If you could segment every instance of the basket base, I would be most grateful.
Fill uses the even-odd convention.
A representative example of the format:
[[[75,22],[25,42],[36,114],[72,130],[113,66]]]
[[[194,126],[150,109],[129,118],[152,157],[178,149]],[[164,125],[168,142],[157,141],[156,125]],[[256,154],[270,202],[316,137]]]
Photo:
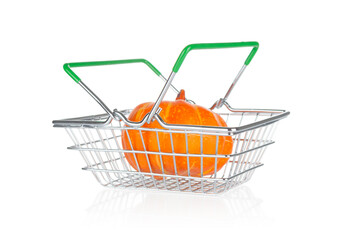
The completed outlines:
[[[105,175],[98,171],[92,171],[92,172],[101,185],[113,188],[128,188],[151,189],[172,191],[179,192],[201,193],[206,194],[216,194],[224,192],[232,188],[249,181],[255,170],[256,167],[234,177],[221,179],[219,178],[185,178],[180,176],[170,177],[163,177],[163,179],[158,180],[151,176],[136,172],[128,173],[121,172]],[[262,164],[258,165],[262,167]]]

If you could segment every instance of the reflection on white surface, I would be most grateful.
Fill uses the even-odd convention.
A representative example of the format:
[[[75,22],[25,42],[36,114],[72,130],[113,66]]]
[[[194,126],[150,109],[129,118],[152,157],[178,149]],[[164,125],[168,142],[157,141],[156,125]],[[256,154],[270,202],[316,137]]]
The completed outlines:
[[[101,191],[96,197],[93,204],[86,210],[87,214],[87,221],[94,224],[100,224],[146,226],[150,226],[162,224],[179,226],[183,224],[188,226],[211,225],[224,225],[246,223],[258,223],[262,222],[266,219],[261,207],[262,200],[255,197],[250,188],[246,186],[242,186],[220,195],[203,195],[146,190],[126,189],[106,189]]]

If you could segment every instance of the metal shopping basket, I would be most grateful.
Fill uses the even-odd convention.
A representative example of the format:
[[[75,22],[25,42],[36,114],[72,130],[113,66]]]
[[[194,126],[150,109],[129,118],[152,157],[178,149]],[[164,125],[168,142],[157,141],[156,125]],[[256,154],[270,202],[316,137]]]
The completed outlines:
[[[68,63],[64,64],[64,69],[68,75],[99,103],[106,113],[104,114],[53,121],[54,127],[64,128],[75,144],[67,149],[78,150],[87,164],[82,170],[90,171],[101,185],[112,187],[128,187],[143,188],[200,193],[220,193],[250,180],[256,168],[262,166],[261,159],[267,147],[274,143],[273,134],[279,121],[289,115],[289,111],[268,109],[247,109],[233,108],[227,103],[227,99],[238,80],[258,50],[259,44],[255,42],[236,42],[232,43],[212,43],[192,44],[185,47],[179,56],[168,79],[163,76],[150,62],[144,59]],[[201,126],[169,124],[162,119],[159,114],[161,110],[159,106],[170,86],[174,91],[179,92],[171,83],[187,55],[191,50],[224,48],[235,48],[237,47],[252,47],[251,51],[224,97],[216,101],[210,109],[219,114],[225,121],[228,127]],[[133,122],[128,119],[131,110],[111,111],[80,79],[70,68],[106,65],[123,64],[129,63],[144,63],[157,75],[166,82],[151,111],[140,122]],[[201,172],[199,176],[193,176],[188,169],[188,174],[177,174],[177,162],[180,158],[187,159],[189,168],[189,158],[199,158],[200,169],[211,158],[215,165],[213,173],[206,175]],[[217,144],[221,137],[231,136],[233,143],[233,148],[231,154],[219,154],[218,145],[215,144],[214,154],[203,154],[203,139],[210,136],[216,139]],[[179,134],[185,134],[185,152],[175,152],[173,144],[172,151],[161,151],[158,134],[169,134],[172,143],[172,136]],[[139,131],[144,146],[143,150],[135,149],[124,149],[121,143],[121,137],[130,137],[123,134],[133,130]],[[146,131],[156,133],[159,151],[150,151],[144,144],[143,135]],[[187,140],[190,135],[199,135],[200,152],[196,154],[188,152],[189,146]],[[149,158],[152,154],[159,156],[163,169],[161,173],[154,172],[149,164]],[[170,174],[164,171],[162,159],[170,155],[174,162],[174,173]],[[150,171],[142,172],[139,166],[138,154],[145,154]],[[126,160],[126,153],[133,154],[137,164],[135,168]],[[145,128],[144,124],[157,120],[162,128]],[[218,159],[228,159],[221,169],[217,169],[217,163]],[[187,101],[195,104],[192,100]]]

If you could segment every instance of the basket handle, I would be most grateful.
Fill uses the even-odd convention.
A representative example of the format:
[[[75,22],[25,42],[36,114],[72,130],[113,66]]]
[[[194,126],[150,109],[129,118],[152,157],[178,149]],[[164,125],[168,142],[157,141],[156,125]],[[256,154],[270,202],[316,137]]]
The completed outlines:
[[[84,84],[81,80],[79,76],[75,74],[73,70],[70,68],[79,67],[101,66],[108,65],[124,64],[133,63],[143,63],[149,67],[154,73],[165,81],[167,81],[157,68],[156,68],[148,61],[144,59],[128,59],[124,60],[118,60],[102,61],[84,62],[64,63],[63,68],[68,75],[86,91],[109,115],[110,117],[115,118],[115,116],[113,112],[105,105],[103,101]],[[177,91],[173,86],[172,87]]]
[[[193,50],[208,49],[218,49],[227,48],[248,47],[253,47],[253,48],[246,60],[245,59],[244,65],[248,65],[252,60],[257,51],[259,46],[259,42],[233,42],[229,43],[205,43],[191,44],[185,47],[179,56],[173,68],[173,72],[176,73],[178,72],[186,57],[189,52]]]
[[[247,58],[244,63],[244,64],[229,88],[224,98],[219,99],[210,109],[214,109],[215,107],[220,108],[224,103],[229,96],[232,90],[243,72],[252,60],[257,51],[259,47],[259,42],[231,42],[229,43],[203,43],[191,44],[185,47],[180,54],[164,87],[152,109],[148,117],[147,122],[149,124],[158,110],[159,106],[165,95],[171,85],[176,73],[178,72],[188,53],[193,50],[206,49],[215,49],[228,48],[249,47],[253,47]]]

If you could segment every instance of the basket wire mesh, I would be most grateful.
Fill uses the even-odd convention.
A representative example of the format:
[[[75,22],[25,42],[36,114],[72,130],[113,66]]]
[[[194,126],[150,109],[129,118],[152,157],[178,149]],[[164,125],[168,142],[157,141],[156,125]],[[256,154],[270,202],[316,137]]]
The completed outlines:
[[[75,144],[67,149],[78,150],[87,164],[84,170],[91,171],[100,184],[104,186],[115,187],[128,187],[160,189],[165,190],[207,193],[219,193],[238,185],[247,182],[252,176],[256,168],[262,166],[261,160],[267,146],[274,143],[272,138],[278,122],[271,123],[254,129],[237,133],[231,136],[234,142],[232,152],[229,156],[217,154],[217,144],[214,155],[194,154],[169,152],[163,152],[158,140],[159,152],[151,152],[146,150],[146,146],[144,144],[144,151],[128,150],[123,149],[121,144],[122,130],[128,131],[134,128],[126,126],[124,122],[120,121],[111,121],[109,124],[103,127],[92,128],[88,127],[65,127],[66,131]],[[162,156],[172,156],[175,162],[173,171],[177,172],[176,156],[185,156],[189,162],[189,157],[201,157],[200,165],[204,157],[215,157],[215,173],[207,176],[195,177],[189,176],[172,175],[152,173],[152,171],[145,173],[133,168],[126,159],[124,152],[134,153],[135,158],[138,159],[135,153],[147,156],[154,154]],[[241,113],[220,113],[228,125],[231,122],[238,122],[238,126],[242,126],[242,123],[251,123],[274,116],[278,113],[243,112]],[[186,129],[181,130],[137,128],[143,140],[143,131],[165,132],[171,136],[174,134],[199,134],[200,138],[200,146],[203,146],[202,140],[205,135],[212,135],[217,137],[217,143],[219,136],[225,133],[202,133]],[[217,171],[217,159],[228,157],[230,158],[223,167]],[[91,121],[108,117],[105,115],[102,117],[84,118],[84,120]],[[188,141],[185,146],[188,152]],[[148,160],[149,169],[153,169],[152,168]],[[155,176],[162,177],[156,180]]]

